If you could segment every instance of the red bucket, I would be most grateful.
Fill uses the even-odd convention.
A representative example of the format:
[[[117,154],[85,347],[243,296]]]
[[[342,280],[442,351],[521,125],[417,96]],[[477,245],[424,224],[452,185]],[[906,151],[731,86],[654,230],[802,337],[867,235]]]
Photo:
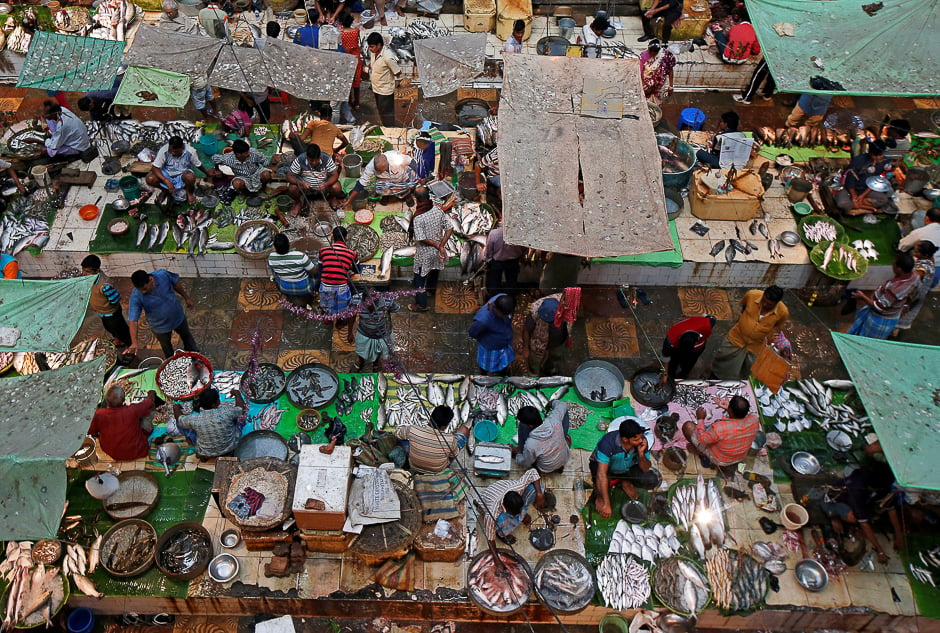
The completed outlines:
[[[180,351],[175,354],[163,362],[156,372],[155,379],[156,385],[166,399],[173,401],[185,401],[192,400],[210,386],[211,386],[214,373],[211,363],[208,358],[198,352]],[[171,393],[167,393],[165,386],[169,386],[163,375],[168,366],[179,364],[181,358],[189,358],[195,363],[200,363],[207,370],[208,374],[206,381],[200,386],[180,395],[175,392]]]

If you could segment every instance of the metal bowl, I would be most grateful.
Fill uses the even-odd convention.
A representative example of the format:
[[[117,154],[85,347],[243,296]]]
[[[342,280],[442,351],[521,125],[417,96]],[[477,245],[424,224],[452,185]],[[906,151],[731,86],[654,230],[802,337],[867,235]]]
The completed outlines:
[[[783,231],[778,237],[779,241],[786,246],[791,247],[795,246],[800,243],[800,238],[799,234],[793,231]]]
[[[115,199],[111,204],[115,211],[121,212],[125,212],[130,208],[130,204],[128,200],[122,196]]]
[[[624,390],[624,377],[618,368],[609,362],[597,360],[589,360],[579,366],[573,377],[575,389],[581,399],[591,406],[611,406],[614,401],[621,398]]]
[[[111,150],[114,155],[119,156],[125,154],[130,151],[131,145],[129,141],[123,140],[116,140],[111,145]]]
[[[866,179],[866,186],[872,191],[884,193],[892,192],[893,188],[887,178],[880,175],[871,176]]]
[[[922,190],[921,195],[926,199],[932,201],[936,199],[940,194],[940,188],[926,188]]]
[[[623,519],[630,523],[637,524],[645,522],[648,514],[647,509],[641,502],[634,500],[628,500],[622,505],[621,512]]]
[[[803,451],[796,451],[791,457],[791,465],[797,473],[804,475],[815,475],[821,470],[821,466],[817,458],[810,453]]]
[[[817,592],[824,590],[828,585],[829,580],[828,575],[824,567],[818,561],[811,559],[804,559],[797,563],[794,569],[794,573],[799,584],[808,591]]]
[[[784,153],[780,153],[775,158],[775,164],[778,168],[782,168],[794,165],[794,159],[791,155]]]
[[[238,559],[230,553],[222,553],[213,558],[210,563],[208,569],[209,576],[216,582],[223,583],[230,581],[236,577],[239,571],[239,566]]]
[[[224,531],[220,536],[220,543],[223,548],[229,549],[237,547],[241,541],[241,535],[239,530],[232,528]]]
[[[840,452],[846,452],[852,449],[852,439],[848,434],[843,431],[834,429],[828,432],[826,436],[826,440],[829,446],[834,450]]]

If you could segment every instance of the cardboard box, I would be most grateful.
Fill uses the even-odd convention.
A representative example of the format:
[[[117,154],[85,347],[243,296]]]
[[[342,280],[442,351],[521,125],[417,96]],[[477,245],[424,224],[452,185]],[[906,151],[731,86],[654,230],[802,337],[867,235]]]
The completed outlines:
[[[351,448],[347,446],[337,446],[331,455],[325,455],[319,451],[319,445],[306,445],[302,447],[295,486],[292,509],[298,528],[312,530],[341,530],[345,522],[348,497],[352,466]],[[306,510],[305,505],[310,498],[321,500],[324,505],[324,510]]]
[[[495,0],[464,0],[464,28],[469,32],[492,32],[496,23],[496,5]]]
[[[693,180],[689,195],[691,213],[698,218],[706,220],[725,220],[744,221],[752,219],[760,210],[762,197],[764,192],[759,176],[754,172],[747,172],[739,175],[735,183],[735,187],[732,191],[720,195],[703,183],[701,179],[704,172],[698,171],[693,176]]]

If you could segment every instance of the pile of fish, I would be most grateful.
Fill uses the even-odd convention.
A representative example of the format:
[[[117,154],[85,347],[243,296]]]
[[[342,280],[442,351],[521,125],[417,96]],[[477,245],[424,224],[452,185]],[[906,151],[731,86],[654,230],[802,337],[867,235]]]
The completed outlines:
[[[494,216],[478,202],[461,202],[455,206],[451,213],[456,223],[455,230],[465,237],[468,237],[485,234],[493,228],[495,224]]]
[[[823,382],[810,378],[783,386],[775,395],[763,385],[757,385],[754,390],[764,417],[776,417],[775,427],[778,432],[797,432],[811,429],[814,420],[824,430],[842,430],[854,438],[871,428],[868,416],[862,415],[846,403],[835,404],[833,400],[833,390],[847,391],[853,388],[853,382],[845,380],[828,380]]]
[[[511,611],[527,601],[532,589],[532,582],[524,562],[508,552],[497,552],[502,565],[497,564],[491,552],[483,552],[468,570],[468,590],[478,601],[494,611]]]
[[[278,230],[272,225],[256,225],[244,228],[236,238],[236,245],[241,249],[247,252],[254,253],[259,253],[267,251],[273,248],[273,242]]]
[[[702,572],[692,563],[677,557],[673,557],[662,561],[656,566],[653,579],[657,597],[662,603],[675,612],[682,614],[695,614],[702,610],[708,602],[710,597],[710,589],[708,581]]]
[[[461,274],[465,276],[471,275],[481,269],[485,263],[486,259],[485,254],[485,239],[482,244],[475,239],[472,239],[461,242],[459,257]]]
[[[837,151],[852,144],[853,136],[847,133],[838,133],[833,130],[821,127],[801,126],[799,127],[780,128],[760,127],[754,131],[754,137],[759,141],[765,144],[783,148],[825,146],[831,151]]]
[[[670,505],[671,514],[679,526],[687,530],[692,548],[701,559],[705,558],[706,551],[712,547],[721,547],[725,539],[724,508],[719,490],[713,479],[706,483],[702,475],[699,475],[695,485],[683,485],[676,487]]]
[[[769,574],[762,562],[749,555],[744,548],[740,551],[723,549],[719,549],[706,562],[707,577],[716,604],[719,608],[734,611],[747,611],[760,605],[766,594]]]
[[[178,216],[176,220],[170,227],[178,250],[182,249],[188,241],[187,251],[189,256],[200,254],[204,255],[207,250],[228,250],[234,248],[234,242],[220,242],[214,235],[210,237],[209,228],[214,221],[211,211],[201,208]]]
[[[811,224],[807,223],[803,224],[802,229],[803,233],[807,239],[815,243],[822,241],[835,241],[838,236],[836,226],[826,221],[819,221]]]
[[[824,252],[821,268],[825,270],[829,267],[830,263],[836,262],[842,264],[847,269],[853,272],[858,272],[858,266],[859,262],[855,254],[839,243],[837,251],[836,248],[836,242],[831,242]]]
[[[138,224],[136,236],[136,246],[141,249],[146,241],[146,250],[153,250],[162,248],[170,232],[170,225],[169,221],[158,222],[160,221],[148,222],[146,214],[142,213],[138,215]]]
[[[933,587],[936,587],[935,581],[933,577],[933,571],[910,564],[909,568],[914,578],[923,583],[929,584]]]
[[[929,550],[918,551],[918,555],[923,567],[919,567],[911,563],[909,566],[910,571],[914,578],[923,583],[936,587],[934,576],[934,569],[940,569],[940,547],[935,547]]]
[[[47,245],[49,240],[49,225],[44,219],[31,215],[20,217],[7,210],[3,215],[0,224],[0,252],[5,252],[15,256],[30,245],[41,249]]]
[[[534,579],[536,589],[539,596],[547,603],[553,607],[568,611],[583,607],[590,602],[596,591],[590,568],[583,561],[560,554],[555,558],[541,566],[536,573]]]
[[[648,569],[632,556],[620,554],[608,554],[596,569],[598,587],[604,600],[605,606],[618,610],[636,609],[647,603],[651,595],[650,575]]]
[[[110,144],[119,140],[131,143],[141,140],[162,145],[174,136],[179,136],[185,142],[193,144],[199,141],[202,131],[192,121],[178,120],[162,122],[154,121],[139,121],[130,119],[120,121],[104,122],[91,121],[87,122],[88,133],[90,137],[108,142],[108,147],[102,154],[110,154]]]
[[[440,37],[445,37],[451,35],[450,31],[439,23],[435,21],[428,21],[416,20],[409,23],[407,28],[408,32],[412,39],[426,39]]]
[[[212,373],[204,363],[195,357],[182,355],[167,360],[161,367],[156,376],[156,382],[161,391],[169,398],[178,398],[189,394],[210,383],[212,379]]]
[[[53,353],[44,353],[18,352],[14,354],[13,361],[15,369],[22,375],[34,374],[44,369],[40,367],[40,360],[49,369],[58,369],[67,365],[73,365],[92,360],[106,353],[110,346],[105,344],[98,345],[101,339],[97,338],[91,338],[74,345],[69,352]]]
[[[869,240],[854,240],[851,245],[866,259],[873,260],[877,259],[879,255],[878,251],[874,248],[874,244]]]
[[[658,558],[667,558],[676,554],[681,549],[674,525],[658,523],[650,528],[620,520],[615,528],[608,551],[609,554],[631,554],[650,563],[654,562]]]
[[[341,380],[341,387],[337,396],[336,405],[337,415],[344,416],[352,412],[353,407],[356,402],[363,402],[373,399],[375,391],[375,380],[372,376],[366,375],[361,376],[353,376],[348,379]]]

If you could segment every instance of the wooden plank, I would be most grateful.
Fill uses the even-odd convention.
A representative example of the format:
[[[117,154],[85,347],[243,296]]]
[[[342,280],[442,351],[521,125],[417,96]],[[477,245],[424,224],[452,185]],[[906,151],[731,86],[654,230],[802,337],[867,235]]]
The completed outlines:
[[[75,175],[67,175],[63,173],[57,177],[57,181],[61,184],[65,184],[91,187],[95,183],[97,176],[97,172],[87,171],[82,171]]]

